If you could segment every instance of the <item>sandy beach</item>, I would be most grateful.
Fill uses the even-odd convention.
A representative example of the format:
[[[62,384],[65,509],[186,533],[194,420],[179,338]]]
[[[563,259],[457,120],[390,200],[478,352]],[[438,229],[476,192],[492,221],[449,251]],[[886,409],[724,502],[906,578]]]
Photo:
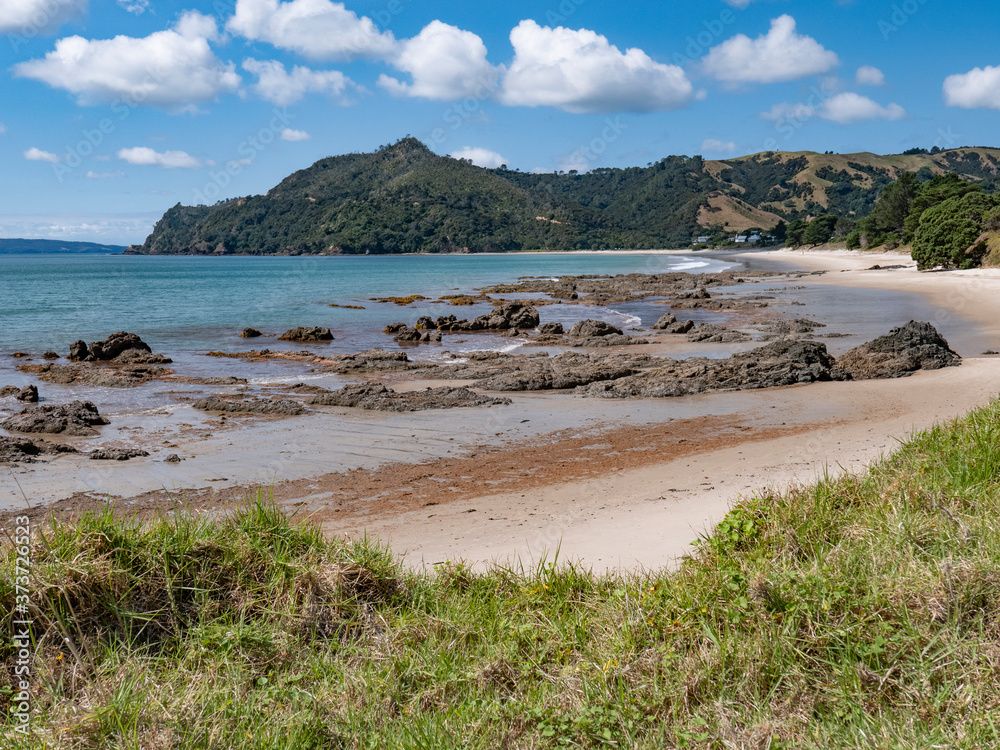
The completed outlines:
[[[672,566],[735,503],[763,490],[811,480],[825,472],[856,471],[890,450],[912,432],[963,414],[993,398],[1000,378],[1000,360],[981,353],[1000,340],[1000,272],[918,273],[907,255],[787,250],[729,256],[756,269],[826,271],[808,282],[828,288],[919,295],[924,311],[964,359],[962,365],[897,379],[815,383],[753,391],[709,393],[667,399],[585,400],[566,392],[512,394],[512,406],[396,414],[333,407],[307,417],[258,421],[234,430],[232,420],[181,410],[156,439],[185,458],[180,464],[152,458],[120,465],[100,465],[72,456],[11,469],[0,482],[0,506],[8,513],[31,503],[38,513],[79,511],[112,501],[127,512],[156,513],[183,505],[193,512],[218,512],[262,489],[291,511],[319,522],[331,534],[374,537],[388,544],[414,568],[452,561],[533,565],[542,560],[572,560],[595,570]],[[122,436],[145,429],[141,415],[113,427]],[[868,325],[882,332],[907,321],[885,321],[874,308]],[[434,384],[396,379],[401,389]],[[841,351],[862,342],[836,343]],[[875,265],[904,268],[870,270]]]

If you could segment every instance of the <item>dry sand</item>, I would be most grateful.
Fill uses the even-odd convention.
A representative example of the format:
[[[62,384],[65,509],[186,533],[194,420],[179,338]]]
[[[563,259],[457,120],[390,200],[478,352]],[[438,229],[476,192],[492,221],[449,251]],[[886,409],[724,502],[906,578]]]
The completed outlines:
[[[48,465],[20,467],[0,482],[0,509],[20,504],[15,476],[36,505],[68,512],[92,507],[111,494],[124,508],[156,514],[178,501],[194,511],[217,512],[246,497],[257,483],[282,504],[322,523],[330,533],[383,539],[413,567],[460,560],[479,565],[495,562],[530,565],[556,556],[600,570],[671,565],[736,502],[765,488],[810,481],[825,472],[858,471],[914,432],[989,402],[1000,382],[1000,359],[978,356],[984,347],[1000,348],[1000,274],[986,271],[919,274],[905,255],[778,251],[742,255],[756,268],[824,270],[827,274],[808,278],[809,284],[916,292],[931,302],[935,325],[955,332],[976,323],[977,334],[962,337],[963,366],[897,380],[815,384],[753,392],[707,394],[676,399],[620,401],[584,400],[569,394],[518,394],[512,407],[392,415],[331,408],[324,414],[267,422],[239,431],[187,409],[182,418],[195,422],[186,433],[164,437],[187,460],[177,465],[153,460],[109,467],[68,455]],[[897,270],[868,270],[873,264],[908,266]]]

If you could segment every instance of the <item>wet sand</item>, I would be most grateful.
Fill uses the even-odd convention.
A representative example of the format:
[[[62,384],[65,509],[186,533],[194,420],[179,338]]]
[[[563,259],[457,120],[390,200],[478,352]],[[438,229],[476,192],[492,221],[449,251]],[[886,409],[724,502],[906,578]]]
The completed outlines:
[[[579,398],[567,393],[516,394],[510,407],[391,415],[325,407],[322,413],[280,420],[220,419],[179,406],[156,437],[164,448],[149,459],[114,465],[74,456],[13,468],[0,482],[0,509],[24,508],[20,488],[33,505],[69,513],[103,504],[110,496],[123,508],[153,514],[181,504],[196,512],[218,512],[244,499],[259,486],[293,511],[321,522],[330,533],[383,539],[413,567],[450,561],[532,563],[558,555],[597,569],[670,566],[735,503],[763,487],[808,481],[824,471],[858,470],[914,431],[962,414],[992,399],[1000,382],[1000,359],[978,356],[991,343],[1000,349],[1000,275],[990,272],[919,274],[913,269],[867,271],[871,265],[911,265],[905,256],[783,251],[734,256],[760,270],[827,270],[827,275],[806,277],[809,287],[915,293],[927,301],[923,308],[965,359],[964,365],[896,380],[815,384],[760,391],[706,394],[675,399],[612,401]],[[131,432],[150,431],[148,414],[113,424],[123,441]],[[879,334],[889,327],[879,310],[866,310]],[[842,351],[868,339],[854,337],[829,340]],[[186,459],[175,465],[161,461],[167,448]],[[674,347],[707,350],[704,344]],[[813,318],[809,306],[797,311]],[[418,380],[408,387],[434,385]]]

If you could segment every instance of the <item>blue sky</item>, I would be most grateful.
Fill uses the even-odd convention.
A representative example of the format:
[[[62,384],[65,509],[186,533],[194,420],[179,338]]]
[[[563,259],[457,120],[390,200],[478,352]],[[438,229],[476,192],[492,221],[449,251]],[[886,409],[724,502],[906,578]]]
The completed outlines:
[[[928,0],[663,0],[625,3],[597,0],[485,3],[388,0],[3,0],[0,7],[0,92],[0,235],[140,243],[167,207],[265,192],[288,174],[328,155],[372,150],[411,134],[439,153],[458,155],[488,166],[547,171],[644,164],[674,153],[722,158],[769,150],[897,153],[913,146],[995,145],[1000,101],[1000,56],[995,5],[984,2],[945,3]]]

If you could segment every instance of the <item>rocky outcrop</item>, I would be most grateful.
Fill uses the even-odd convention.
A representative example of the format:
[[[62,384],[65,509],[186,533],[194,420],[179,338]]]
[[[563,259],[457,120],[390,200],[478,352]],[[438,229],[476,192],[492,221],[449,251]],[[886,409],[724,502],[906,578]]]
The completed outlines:
[[[70,347],[69,360],[76,362],[117,362],[127,364],[169,364],[172,360],[162,355],[152,353],[151,349],[137,334],[122,331],[113,334],[103,341],[93,342],[88,346],[84,341],[80,340],[73,343]]]
[[[310,405],[336,406],[395,412],[407,412],[465,407],[474,407],[504,405],[511,403],[509,399],[491,397],[478,394],[464,387],[442,387],[410,392],[399,393],[380,383],[363,383],[348,385],[339,390],[316,395],[309,400]]]
[[[606,322],[592,319],[585,319],[574,324],[569,330],[567,335],[573,337],[601,337],[615,334],[622,335],[623,333],[622,329],[616,327]]]
[[[379,348],[374,348],[353,354],[343,355],[331,366],[332,371],[342,374],[360,373],[406,371],[414,368],[405,352],[398,351],[392,352]]]
[[[543,335],[560,335],[564,334],[564,328],[561,322],[549,322],[538,325],[538,332]]]
[[[293,416],[302,414],[306,411],[302,404],[296,401],[285,399],[227,400],[214,395],[194,401],[193,408],[205,411],[260,415]]]
[[[949,347],[948,343],[930,323],[911,321],[904,326],[892,329],[889,333],[851,350],[837,359],[837,366],[840,377],[855,379],[894,378],[906,376],[920,369],[930,370],[959,365],[962,359]]]
[[[634,374],[644,367],[649,367],[664,360],[644,355],[630,355],[622,354],[606,356],[594,354],[590,355],[573,352],[568,352],[552,358],[518,358],[520,366],[515,369],[506,368],[502,371],[480,380],[475,385],[486,390],[501,391],[531,391],[572,388],[590,383],[617,379]]]
[[[23,365],[18,369],[36,374],[45,382],[68,385],[69,384],[84,383],[100,387],[132,387],[144,384],[157,377],[170,374],[172,370],[156,365],[126,365],[117,363],[104,363],[84,362],[62,365],[48,362],[40,365]]]
[[[123,461],[138,457],[146,457],[150,455],[147,451],[137,448],[99,448],[88,452],[88,457],[93,460],[108,460]]]
[[[651,329],[663,331],[672,334],[681,334],[688,333],[694,326],[694,322],[690,320],[679,321],[671,312],[664,313],[653,325]]]
[[[404,325],[394,336],[395,341],[403,343],[417,343],[440,342],[442,339],[442,333],[437,330],[422,330]]]
[[[321,327],[297,327],[287,331],[277,338],[280,340],[304,343],[327,342],[335,339],[329,328]]]
[[[29,407],[3,421],[0,426],[11,432],[32,433],[61,434],[75,436],[89,436],[98,434],[94,426],[106,425],[110,422],[100,415],[93,402],[74,401],[64,405],[49,405]]]
[[[700,357],[677,361],[668,359],[663,366],[609,382],[594,383],[579,389],[584,396],[611,398],[672,397],[712,391],[747,390],[790,385],[832,379],[835,361],[821,342],[781,340],[748,352],[737,353],[727,359],[715,360]]]
[[[39,400],[39,393],[37,387],[33,384],[28,384],[19,390],[15,397],[19,401],[26,403],[37,403]]]
[[[762,324],[758,327],[764,332],[773,336],[785,336],[810,333],[816,329],[825,327],[824,324],[804,318],[797,319],[770,321]]]
[[[76,449],[71,446],[51,443],[43,440],[33,440],[28,438],[0,436],[0,463],[32,463],[36,461],[36,457],[45,454],[76,453]]]
[[[254,338],[259,337],[263,334],[258,330],[251,327],[245,327],[239,335],[242,338]]]
[[[693,326],[687,334],[688,341],[699,343],[729,343],[750,341],[751,337],[746,333],[721,326],[707,323],[700,323]]]
[[[396,340],[415,341],[440,339],[431,338],[423,339],[415,336],[427,331],[449,332],[502,331],[512,329],[535,329],[539,324],[539,315],[537,309],[532,305],[519,302],[504,302],[488,313],[472,320],[458,319],[455,315],[442,316],[434,320],[427,316],[421,316],[412,328],[403,323],[393,324],[387,327],[383,332],[397,335]],[[408,337],[400,340],[400,333]]]

